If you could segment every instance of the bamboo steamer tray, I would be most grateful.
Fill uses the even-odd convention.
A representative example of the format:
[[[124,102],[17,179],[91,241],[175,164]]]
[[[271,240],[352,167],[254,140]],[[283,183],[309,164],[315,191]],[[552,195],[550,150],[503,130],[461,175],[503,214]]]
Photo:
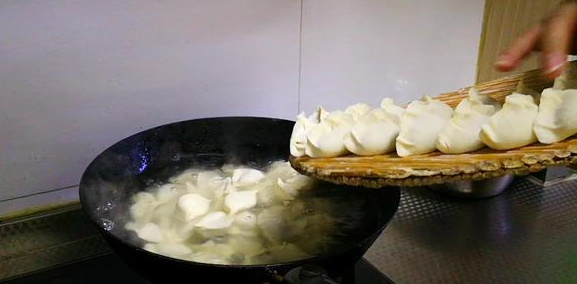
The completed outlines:
[[[486,148],[477,151],[464,154],[444,154],[438,151],[427,154],[401,158],[394,153],[383,155],[363,157],[353,155],[331,158],[290,157],[290,164],[300,173],[333,183],[376,188],[391,186],[422,186],[471,180],[479,180],[503,176],[508,174],[517,175],[524,175],[542,170],[553,165],[570,165],[577,164],[577,135],[558,143],[547,145],[537,143],[521,148],[505,151],[499,151]],[[475,86],[479,92],[499,101],[504,102],[505,97],[516,90],[518,83],[522,80],[525,86],[539,92],[553,85],[541,76],[541,70],[537,69],[527,72],[502,78]],[[454,92],[441,94],[435,98],[446,103],[455,108],[461,100],[467,97],[470,86]]]

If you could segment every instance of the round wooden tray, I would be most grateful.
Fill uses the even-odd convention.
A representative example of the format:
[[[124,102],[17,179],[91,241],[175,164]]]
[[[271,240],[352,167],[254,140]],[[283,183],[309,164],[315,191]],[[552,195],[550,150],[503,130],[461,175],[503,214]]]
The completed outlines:
[[[506,151],[499,151],[486,148],[475,152],[453,155],[436,152],[428,154],[402,158],[394,154],[367,157],[349,156],[330,158],[290,157],[290,163],[300,173],[333,183],[376,188],[388,186],[420,186],[469,180],[478,180],[502,176],[506,174],[523,175],[542,170],[549,166],[577,164],[577,135],[564,141],[550,145],[534,144],[522,148]],[[540,69],[492,81],[475,86],[480,92],[502,102],[506,96],[515,91],[520,81],[528,88],[539,92],[548,87],[552,86],[552,82],[545,81],[540,75]],[[453,92],[440,95],[436,98],[454,107],[467,96],[469,87]]]
[[[300,173],[333,183],[377,188],[388,186],[420,186],[469,180],[477,180],[502,176],[506,174],[523,175],[542,170],[549,166],[556,165],[569,165],[577,163],[577,136],[570,139],[553,145],[534,144],[526,147],[508,151],[498,151],[487,149],[465,154],[453,155],[442,154],[438,152],[423,155],[401,158],[395,154],[367,157],[349,156],[330,158],[290,157],[290,163]]]

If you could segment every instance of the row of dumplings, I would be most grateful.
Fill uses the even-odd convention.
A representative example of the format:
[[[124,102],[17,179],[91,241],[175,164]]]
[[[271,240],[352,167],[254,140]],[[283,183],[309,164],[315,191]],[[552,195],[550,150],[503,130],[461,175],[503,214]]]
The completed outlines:
[[[133,202],[130,208],[131,218],[125,229],[135,232],[137,237],[145,242],[143,249],[171,257],[199,262],[225,264],[252,264],[294,260],[308,257],[313,251],[306,251],[300,246],[290,242],[296,240],[287,238],[288,234],[306,235],[304,231],[317,222],[316,217],[304,214],[303,203],[296,197],[304,190],[313,186],[310,178],[299,174],[285,162],[274,162],[266,172],[242,167],[225,166],[220,170],[200,170],[190,169],[172,178],[166,183],[135,194],[132,198]],[[298,226],[290,226],[286,220],[299,220]]]
[[[507,96],[503,105],[479,93],[473,88],[469,90],[468,96],[453,110],[449,105],[428,96],[412,102],[405,108],[395,105],[391,99],[387,98],[382,101],[380,108],[372,109],[368,104],[355,104],[342,111],[328,112],[321,107],[317,108],[314,114],[307,117],[303,112],[298,116],[290,140],[290,151],[292,156],[329,157],[341,156],[351,153],[361,156],[368,156],[384,154],[395,151],[401,157],[430,153],[436,150],[449,154],[457,154],[475,151],[487,146],[497,150],[507,150],[521,147],[537,142],[548,144],[559,142],[577,133],[577,70],[573,67],[567,69],[563,75],[556,80],[553,87],[544,90],[541,94],[525,87],[521,81],[516,92]]]

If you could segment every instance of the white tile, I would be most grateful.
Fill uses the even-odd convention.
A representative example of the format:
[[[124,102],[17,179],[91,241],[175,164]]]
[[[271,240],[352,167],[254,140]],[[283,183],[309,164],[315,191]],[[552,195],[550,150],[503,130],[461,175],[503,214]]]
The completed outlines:
[[[366,102],[377,106],[383,96],[393,97],[399,104],[418,98],[424,94],[436,94],[457,89],[474,83],[484,4],[483,0],[437,0],[433,1],[411,0],[406,1],[390,0],[304,0],[301,86],[301,108],[309,113],[320,103],[328,109],[342,108],[357,102]]]
[[[140,0],[113,1],[63,0],[45,1],[23,0],[0,1],[0,126],[0,200],[50,189],[59,188],[77,184],[84,169],[97,154],[113,143],[140,130],[174,121],[213,116],[246,115],[291,118],[297,113],[300,1],[274,0],[168,1]]]

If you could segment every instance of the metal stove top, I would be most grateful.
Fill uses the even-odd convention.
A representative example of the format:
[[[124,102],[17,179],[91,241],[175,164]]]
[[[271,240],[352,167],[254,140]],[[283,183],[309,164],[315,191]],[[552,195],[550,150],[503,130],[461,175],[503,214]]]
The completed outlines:
[[[124,284],[128,283],[135,284],[152,284],[133,271],[114,254],[109,254],[100,257],[82,261],[65,266],[52,269],[7,281],[1,283],[6,284],[35,284],[39,283],[48,284],[59,284],[76,283],[91,284]],[[354,275],[349,275],[346,280],[344,279],[338,284],[390,284],[394,283],[367,261],[363,259],[356,264]]]

